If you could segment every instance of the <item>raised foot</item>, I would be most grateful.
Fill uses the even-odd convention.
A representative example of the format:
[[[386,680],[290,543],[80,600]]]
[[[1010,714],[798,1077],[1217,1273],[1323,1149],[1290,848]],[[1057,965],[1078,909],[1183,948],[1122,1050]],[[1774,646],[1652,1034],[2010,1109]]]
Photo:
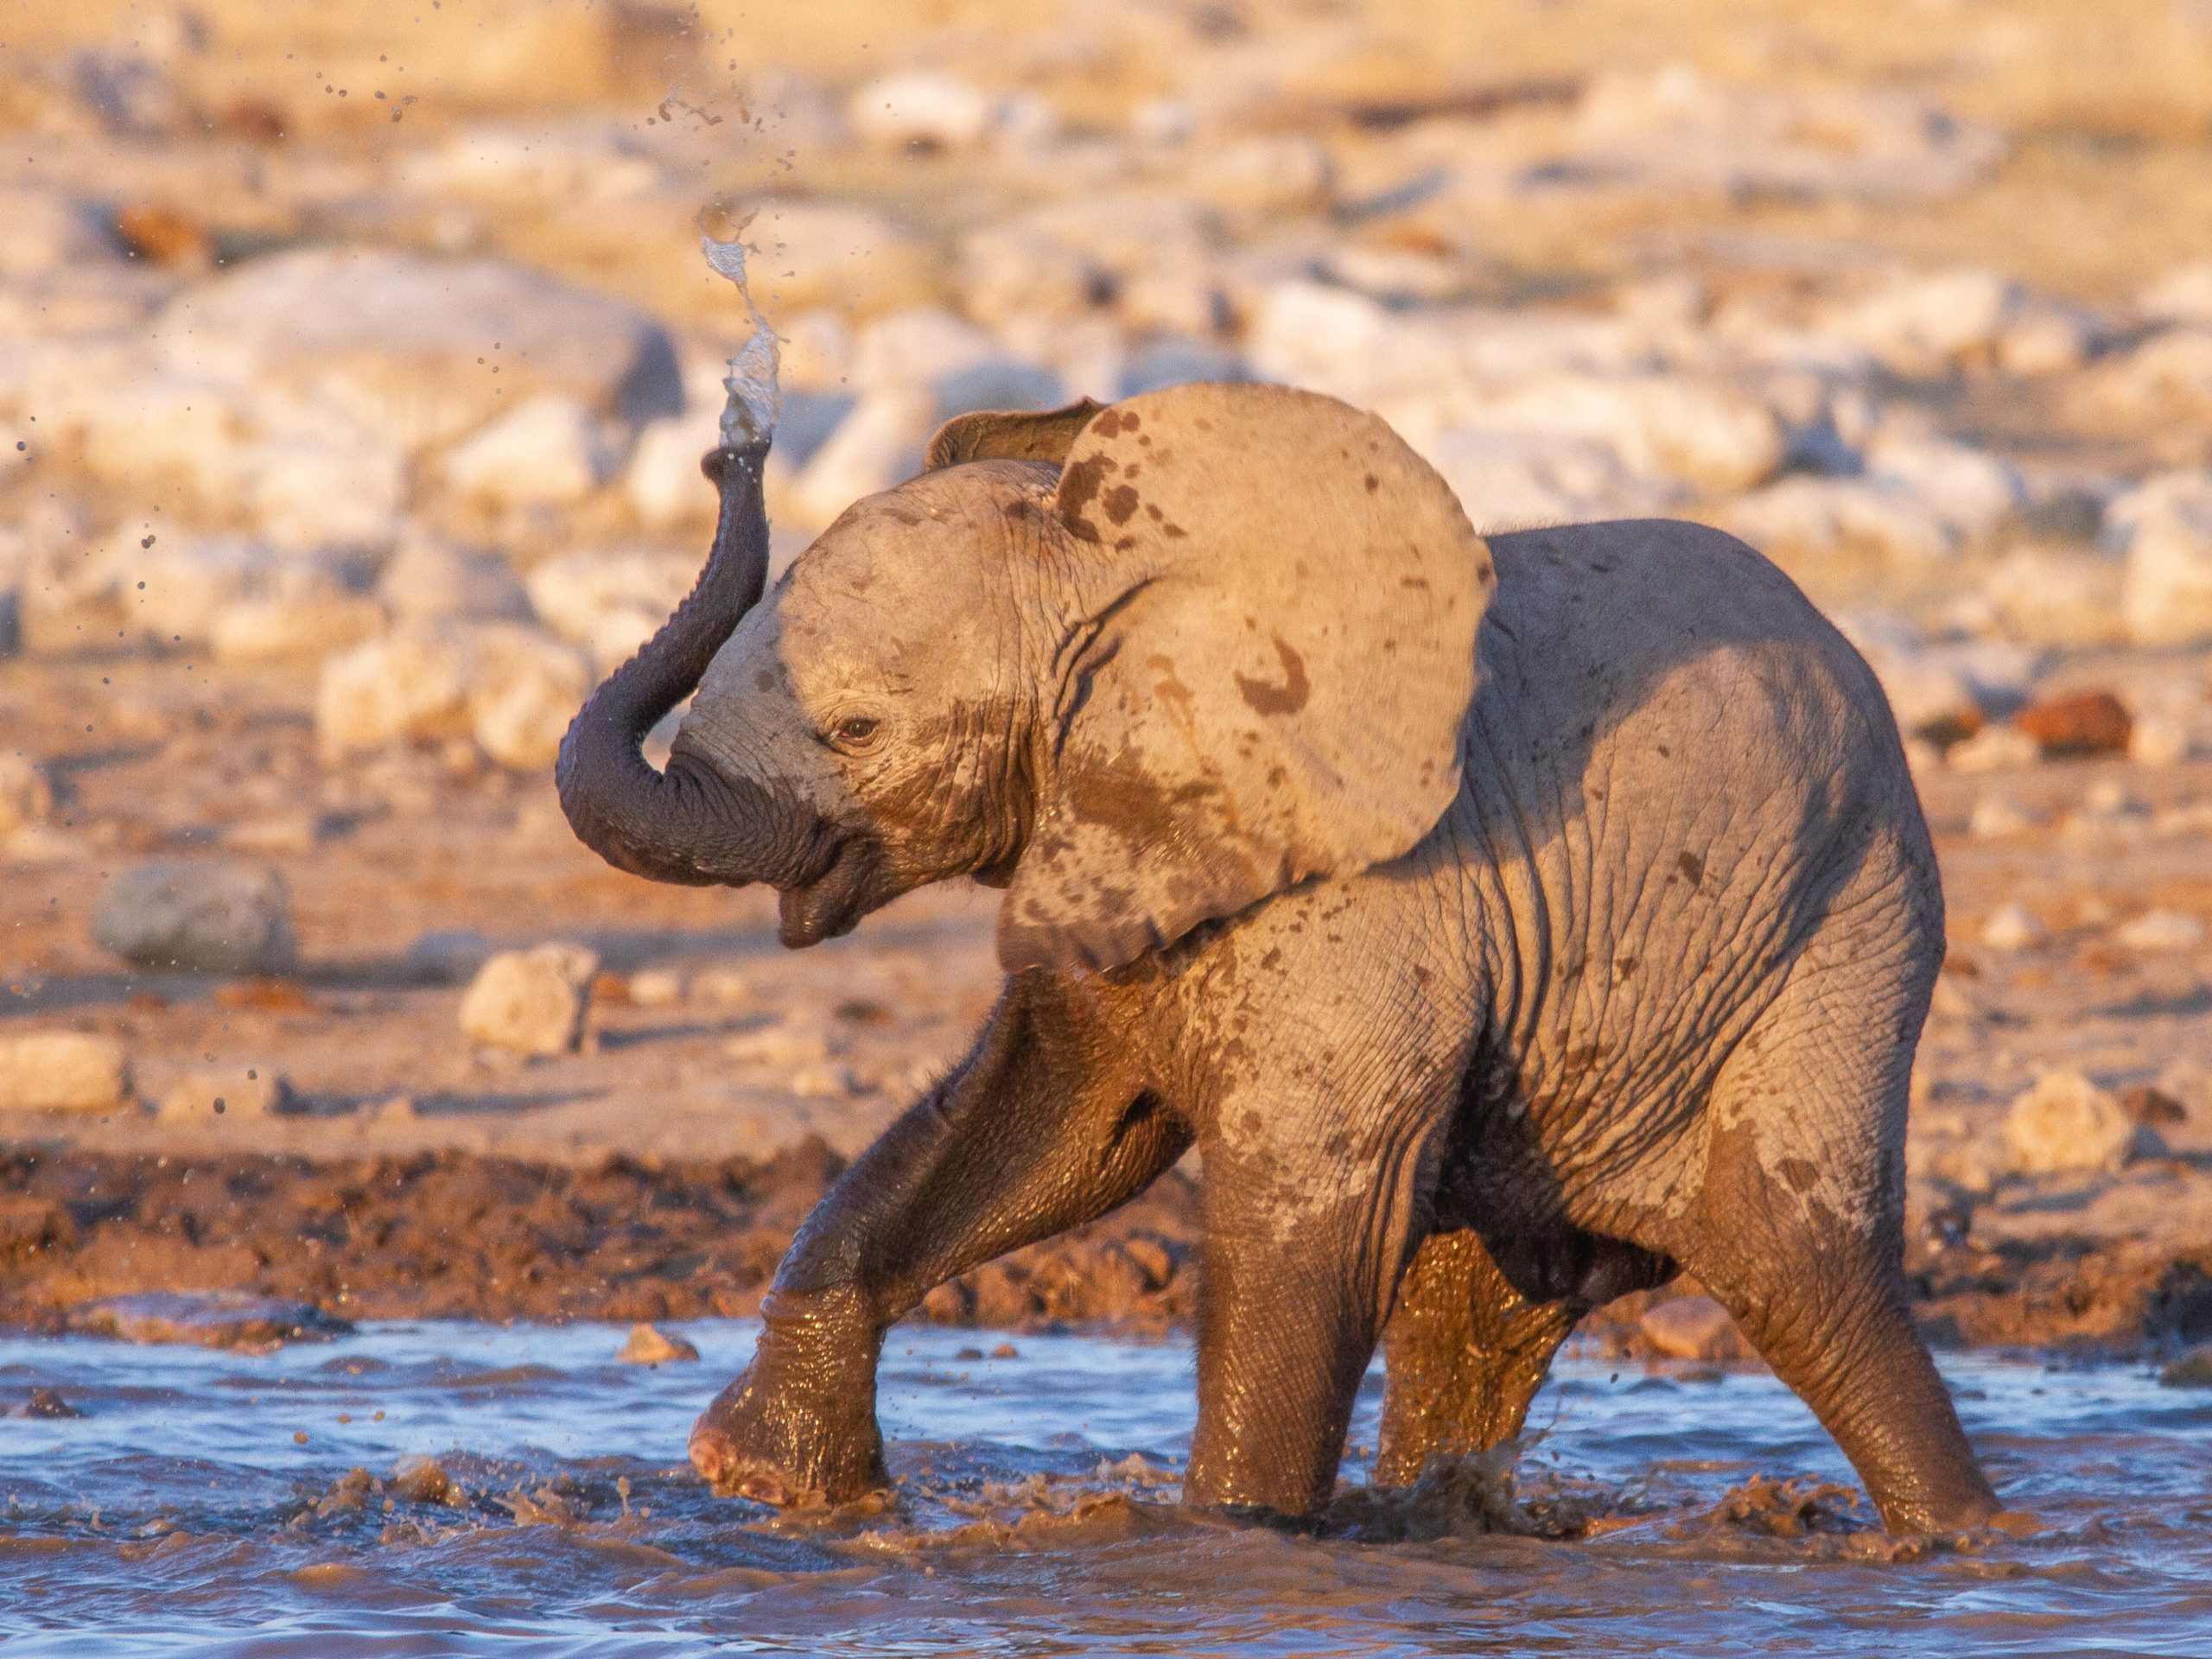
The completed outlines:
[[[762,1311],[766,1328],[753,1362],[700,1415],[689,1439],[690,1460],[719,1497],[743,1497],[783,1508],[846,1503],[889,1486],[874,1411],[875,1340],[842,1321],[825,1321],[820,1304],[774,1296]]]

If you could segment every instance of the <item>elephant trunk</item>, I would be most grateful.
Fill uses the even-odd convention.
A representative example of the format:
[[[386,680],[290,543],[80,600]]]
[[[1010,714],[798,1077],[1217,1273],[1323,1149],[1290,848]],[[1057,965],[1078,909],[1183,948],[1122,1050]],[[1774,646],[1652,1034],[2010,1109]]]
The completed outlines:
[[[733,444],[727,440],[701,463],[720,491],[720,512],[713,547],[694,588],[660,630],[594,692],[575,717],[562,744],[555,774],[562,806],[577,836],[616,868],[654,880],[697,886],[777,879],[771,850],[783,842],[775,803],[757,785],[731,781],[679,747],[664,772],[656,771],[642,755],[643,738],[659,719],[696,690],[712,658],[764,592],[770,537],[763,495],[763,473],[770,441],[762,437]]]

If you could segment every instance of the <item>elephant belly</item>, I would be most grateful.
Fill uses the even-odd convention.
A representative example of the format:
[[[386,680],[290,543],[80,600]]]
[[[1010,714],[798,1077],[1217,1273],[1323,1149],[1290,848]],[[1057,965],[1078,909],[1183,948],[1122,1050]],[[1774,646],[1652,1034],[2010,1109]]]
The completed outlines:
[[[1661,1249],[1700,1193],[1715,1078],[1793,980],[1827,974],[1847,996],[1850,958],[1940,956],[1940,901],[1924,829],[1895,731],[1864,667],[1790,589],[1683,610],[1680,594],[1648,607],[1675,629],[1656,639],[1637,625],[1645,601],[1573,612],[1573,626],[1522,620],[1471,715],[1463,793],[1446,823],[1459,887],[1487,993],[1481,1035],[1460,1105],[1463,1138],[1484,1149],[1483,1200],[1536,1224],[1549,1218]],[[1514,579],[1505,561],[1499,601],[1511,620]]]

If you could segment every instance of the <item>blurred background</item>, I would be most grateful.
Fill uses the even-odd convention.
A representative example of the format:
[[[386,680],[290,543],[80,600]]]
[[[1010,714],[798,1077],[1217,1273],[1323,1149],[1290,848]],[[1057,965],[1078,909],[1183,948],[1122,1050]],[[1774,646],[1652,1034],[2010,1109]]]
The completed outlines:
[[[2212,0],[1486,0],[812,3],[4,0],[0,15],[0,963],[8,1031],[99,1040],[81,1101],[194,1103],[253,1071],[279,1137],[343,1111],[367,1135],[597,1135],[617,1077],[669,1111],[624,1133],[719,1135],[864,1141],[990,998],[987,900],[925,894],[950,933],[715,976],[716,956],[761,950],[762,896],[660,892],[601,868],[570,841],[550,791],[550,760],[575,706],[688,589],[715,504],[700,474],[743,310],[700,257],[696,217],[747,226],[758,298],[781,335],[788,404],[769,485],[782,559],[858,496],[904,479],[947,416],[1248,375],[1313,386],[1381,411],[1451,480],[1478,527],[1670,512],[1732,527],[1781,560],[1869,652],[1891,695],[1945,842],[1961,944],[2019,952],[2159,917],[2141,937],[2181,973],[2212,895],[2185,868],[2212,720]],[[498,947],[552,935],[582,950],[542,969],[590,1005],[536,1049],[455,1021],[452,995]],[[1992,1058],[1977,1026],[1960,1027],[1960,1099],[1993,1104],[2034,1081],[2051,1055]],[[591,1033],[653,1002],[721,1009],[599,1058]],[[2126,1038],[2127,1076],[2202,1038],[2185,1002]],[[2116,899],[2113,835],[2164,857]],[[536,1091],[493,1089],[500,1054],[539,1057]],[[378,1103],[492,1101],[531,1108],[384,1114]],[[730,1026],[783,997],[781,1037]],[[757,1110],[712,1095],[735,1071]]]

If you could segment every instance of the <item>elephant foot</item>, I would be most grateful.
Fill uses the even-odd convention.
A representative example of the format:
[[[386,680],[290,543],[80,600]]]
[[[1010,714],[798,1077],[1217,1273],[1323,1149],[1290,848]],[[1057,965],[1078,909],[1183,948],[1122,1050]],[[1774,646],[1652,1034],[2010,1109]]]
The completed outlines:
[[[775,1297],[763,1310],[765,1330],[753,1361],[697,1419],[689,1439],[690,1460],[718,1497],[742,1497],[783,1508],[842,1504],[890,1485],[874,1411],[875,1343],[872,1335],[859,1340],[846,1321],[825,1322],[819,1306]]]

